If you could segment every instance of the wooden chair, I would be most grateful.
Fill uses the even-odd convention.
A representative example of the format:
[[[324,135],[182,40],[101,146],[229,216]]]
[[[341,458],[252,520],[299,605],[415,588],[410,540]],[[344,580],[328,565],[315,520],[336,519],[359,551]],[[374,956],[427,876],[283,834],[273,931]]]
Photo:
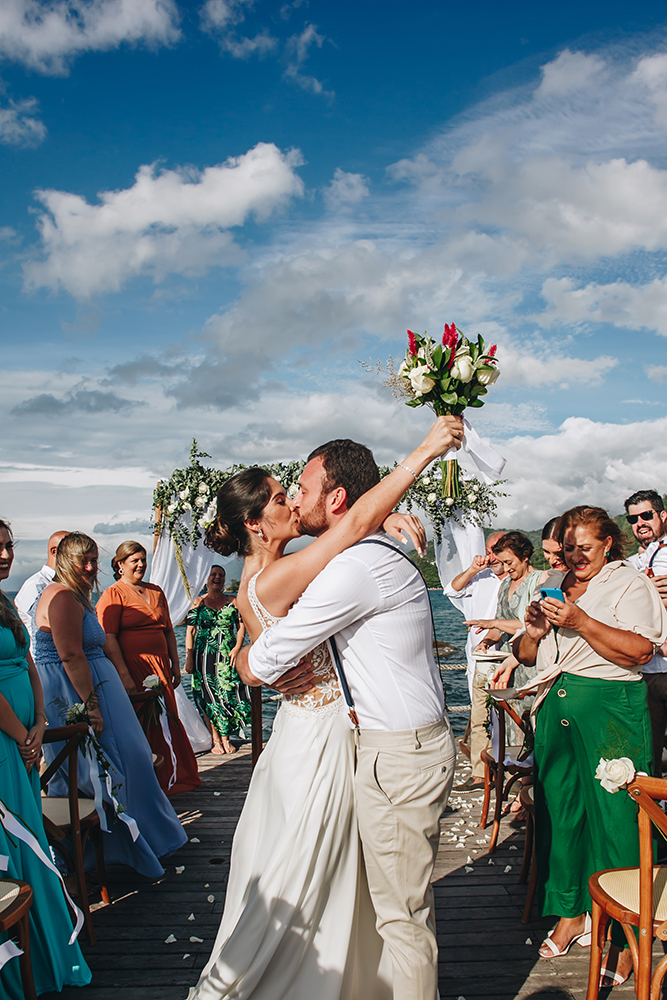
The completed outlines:
[[[46,791],[49,782],[67,759],[68,767],[68,797],[42,796],[44,828],[50,844],[64,859],[69,870],[74,870],[77,886],[78,902],[83,914],[88,941],[93,946],[96,942],[89,905],[84,866],[85,847],[89,835],[94,844],[98,879],[103,902],[108,905],[110,901],[107,884],[103,848],[103,835],[93,799],[80,797],[78,791],[78,759],[79,747],[89,729],[84,723],[47,729],[43,739],[44,743],[65,742],[63,746],[51,763],[41,775],[41,788]],[[71,846],[68,850],[64,842],[69,837]]]
[[[36,1000],[37,996],[32,973],[30,951],[29,911],[33,901],[33,892],[30,885],[22,881],[4,878],[0,880],[0,932],[11,932],[14,927],[19,946],[23,953],[18,957],[21,979],[25,1000]]]
[[[519,884],[525,884],[528,880],[528,889],[521,922],[526,925],[529,921],[537,887],[537,870],[535,853],[534,798],[534,785],[524,785],[520,792],[520,802],[526,813],[526,831],[523,860]]]
[[[522,766],[522,762],[528,757],[530,752],[521,746],[506,746],[506,730],[505,715],[509,716],[525,736],[528,730],[527,720],[521,717],[507,701],[498,700],[496,713],[498,732],[498,747],[497,760],[493,748],[481,751],[481,759],[485,767],[484,784],[484,797],[480,821],[480,829],[486,829],[490,803],[491,786],[495,788],[495,805],[491,839],[488,850],[489,855],[494,853],[499,833],[503,804],[507,799],[512,787],[520,777],[531,775],[532,765]],[[513,764],[504,764],[508,756],[512,759]],[[505,781],[506,773],[511,776]]]
[[[599,871],[589,878],[589,890],[592,900],[592,935],[587,1000],[598,1000],[602,956],[610,920],[615,919],[622,924],[631,952],[635,976],[635,990],[638,1000],[658,1000],[667,968],[667,954],[662,958],[651,976],[653,937],[667,942],[667,867],[653,865],[652,823],[667,837],[667,817],[654,800],[667,799],[667,780],[637,775],[629,785],[627,792],[639,806],[638,824],[639,830],[640,868],[624,868]],[[638,928],[639,934],[636,938],[633,928]],[[609,830],[609,836],[613,837],[615,831]]]
[[[146,689],[141,691],[137,691],[129,694],[129,698],[140,721],[145,731],[150,717],[150,707],[157,701],[158,693],[155,689]]]

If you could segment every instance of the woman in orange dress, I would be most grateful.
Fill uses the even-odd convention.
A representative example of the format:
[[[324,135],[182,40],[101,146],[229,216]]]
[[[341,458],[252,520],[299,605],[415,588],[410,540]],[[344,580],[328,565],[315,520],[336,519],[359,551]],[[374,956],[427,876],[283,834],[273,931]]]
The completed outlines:
[[[160,587],[143,581],[147,565],[146,549],[137,542],[127,541],[119,546],[111,563],[116,581],[102,595],[96,606],[98,618],[107,636],[106,653],[122,677],[128,673],[137,691],[143,691],[144,680],[151,675],[157,675],[161,681],[172,748],[167,745],[160,719],[156,714],[150,721],[146,734],[153,752],[164,757],[164,764],[158,772],[159,783],[167,795],[188,791],[200,785],[197,762],[188,737],[178,717],[174,689],[182,682],[175,636],[165,595]],[[177,761],[174,768],[172,749]]]

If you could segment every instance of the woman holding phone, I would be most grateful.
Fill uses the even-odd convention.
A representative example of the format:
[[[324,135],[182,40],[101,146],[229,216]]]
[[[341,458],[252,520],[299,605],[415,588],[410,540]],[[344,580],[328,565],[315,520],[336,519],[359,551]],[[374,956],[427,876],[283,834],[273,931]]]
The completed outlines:
[[[606,792],[594,775],[601,759],[630,758],[636,770],[652,773],[651,727],[641,669],[667,634],[667,615],[654,586],[623,560],[623,537],[617,523],[600,507],[579,506],[565,512],[559,520],[557,531],[567,571],[549,573],[542,588],[561,588],[564,600],[549,595],[528,605],[525,617],[526,631],[514,640],[514,654],[521,663],[539,668],[533,687],[539,684],[535,707],[535,816],[538,895],[542,913],[561,917],[539,950],[543,959],[565,955],[574,942],[587,943],[588,879],[597,870],[637,865],[639,861],[636,807],[627,795]],[[621,927],[615,926],[601,981],[604,988],[626,981],[633,967]]]

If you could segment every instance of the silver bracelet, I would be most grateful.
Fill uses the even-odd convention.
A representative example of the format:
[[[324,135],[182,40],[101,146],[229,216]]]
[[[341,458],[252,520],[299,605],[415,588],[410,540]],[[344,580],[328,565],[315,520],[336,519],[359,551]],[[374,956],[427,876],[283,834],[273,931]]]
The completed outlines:
[[[419,481],[418,480],[418,476],[414,473],[414,471],[402,463],[398,463],[398,467],[402,468],[410,473],[414,478],[415,482]]]

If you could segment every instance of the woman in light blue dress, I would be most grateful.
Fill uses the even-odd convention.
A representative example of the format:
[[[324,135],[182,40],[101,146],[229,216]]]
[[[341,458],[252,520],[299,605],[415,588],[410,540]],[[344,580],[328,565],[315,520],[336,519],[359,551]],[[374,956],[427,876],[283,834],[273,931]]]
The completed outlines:
[[[147,877],[159,877],[164,871],[159,859],[174,852],[187,841],[187,835],[155,776],[151,749],[127,695],[126,687],[134,687],[130,677],[123,677],[104,653],[106,636],[90,606],[88,596],[97,580],[97,547],[93,539],[79,533],[71,533],[62,539],[58,548],[55,581],[45,589],[38,603],[36,614],[35,660],[44,690],[45,709],[50,725],[63,725],[65,707],[84,702],[87,706],[90,723],[112,767],[109,771],[114,795],[121,807],[117,816],[103,776],[101,780],[109,833],[103,839],[106,863],[126,864]],[[94,780],[100,772],[97,763],[79,753],[78,784],[84,795],[94,797]],[[49,783],[49,794],[66,794],[66,779],[62,772]],[[60,745],[52,744],[46,750],[47,759],[53,759]]]
[[[43,828],[38,764],[45,720],[43,711],[41,686],[29,652],[29,638],[12,603],[0,591],[0,800],[14,815],[17,821],[35,835],[43,851],[49,857],[49,847]],[[34,898],[30,913],[31,962],[37,994],[59,990],[66,986],[83,986],[90,982],[91,974],[77,943],[69,944],[73,923],[58,877],[37,856],[28,845],[6,832],[0,821],[0,855],[7,859],[7,867],[2,866],[0,876],[25,881],[33,887]],[[0,996],[5,1000],[24,1000],[18,960],[9,959],[0,972]],[[13,558],[12,534],[6,522],[0,521],[0,579],[7,579]],[[0,945],[7,940],[8,934],[0,934]]]

